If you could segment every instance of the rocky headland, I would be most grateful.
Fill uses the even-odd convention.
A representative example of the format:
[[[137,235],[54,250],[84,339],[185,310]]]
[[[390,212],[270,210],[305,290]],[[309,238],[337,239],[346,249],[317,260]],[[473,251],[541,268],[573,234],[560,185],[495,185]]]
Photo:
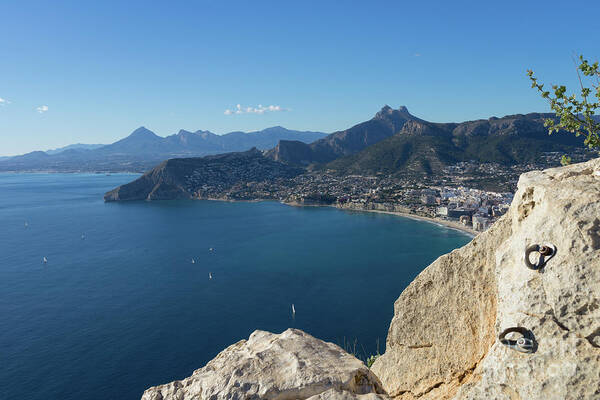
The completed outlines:
[[[288,330],[280,334],[256,331],[250,337],[229,347],[189,378],[148,389],[143,396],[143,400],[192,399],[466,399],[600,399],[600,158],[585,163],[526,173],[519,179],[517,192],[508,212],[489,229],[461,248],[440,257],[423,271],[401,294],[395,303],[384,354],[377,359],[370,370],[361,362],[335,345],[324,342],[298,330]]]
[[[209,189],[221,191],[226,191],[237,185],[245,186],[248,182],[267,181],[279,179],[290,179],[302,173],[301,169],[272,160],[264,156],[261,151],[254,148],[246,152],[232,153],[196,158],[178,158],[165,161],[132,182],[118,187],[106,193],[104,197],[104,201],[151,200],[161,200],[203,197],[203,193]]]

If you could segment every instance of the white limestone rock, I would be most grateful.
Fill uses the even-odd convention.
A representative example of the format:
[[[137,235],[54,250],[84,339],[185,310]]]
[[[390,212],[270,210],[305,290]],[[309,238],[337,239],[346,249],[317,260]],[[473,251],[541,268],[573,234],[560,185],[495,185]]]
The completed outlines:
[[[487,231],[462,248],[439,258],[420,274],[398,298],[388,335],[386,352],[372,367],[390,396],[400,399],[600,399],[600,158],[585,163],[524,174],[519,181],[517,193],[508,213]],[[530,354],[519,353],[499,343],[498,336],[504,329],[515,326],[530,329],[537,342],[537,352]],[[524,264],[524,252],[527,245],[553,243],[557,248],[556,254],[541,271],[531,270]]]
[[[346,399],[374,400],[387,398],[376,394],[384,393],[376,376],[360,361],[336,345],[322,341],[296,329],[289,329],[280,334],[275,334],[263,331],[255,331],[249,338],[230,346],[219,354],[204,367],[195,371],[191,377],[145,390],[142,400],[241,399],[272,399],[283,400],[317,398],[325,400]],[[372,394],[366,397],[358,396]]]
[[[357,394],[337,389],[330,389],[326,391],[314,396],[312,396],[306,400],[389,400],[389,397],[386,395],[373,393],[363,394]]]

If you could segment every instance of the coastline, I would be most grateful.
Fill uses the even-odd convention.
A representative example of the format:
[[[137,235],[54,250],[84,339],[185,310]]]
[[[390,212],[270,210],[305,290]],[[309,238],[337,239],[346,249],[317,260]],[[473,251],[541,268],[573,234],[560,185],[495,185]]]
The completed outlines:
[[[391,211],[368,209],[364,209],[341,207],[335,205],[313,204],[303,204],[295,202],[278,201],[283,204],[294,207],[328,207],[340,210],[352,212],[378,213],[392,215],[427,222],[444,226],[451,229],[457,230],[473,238],[482,232],[476,231],[457,222],[433,218],[418,215],[399,211]],[[231,202],[252,202],[277,201],[273,199],[262,199],[240,200],[213,198],[194,198],[200,200]]]
[[[457,230],[473,238],[477,236],[480,232],[472,229],[463,225],[458,222],[432,218],[404,212],[396,211],[391,211],[368,209],[362,209],[341,207],[334,205],[304,204],[293,202],[280,202],[283,204],[296,207],[329,207],[341,210],[353,212],[378,213],[392,215],[431,223],[445,226],[445,227]]]
[[[446,227],[460,231],[468,235],[473,238],[482,232],[476,231],[461,224],[457,222],[427,217],[421,216],[414,214],[399,212],[392,211],[370,210],[357,210],[351,209],[348,211],[365,212],[369,212],[387,214],[398,216],[431,223],[442,225]],[[333,207],[344,210],[344,208],[337,207],[333,206]]]

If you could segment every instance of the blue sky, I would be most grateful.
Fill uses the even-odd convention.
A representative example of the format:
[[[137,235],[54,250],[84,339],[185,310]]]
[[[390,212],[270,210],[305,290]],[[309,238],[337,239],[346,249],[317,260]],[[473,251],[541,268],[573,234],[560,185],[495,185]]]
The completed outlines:
[[[276,125],[296,129],[332,132],[368,119],[385,104],[395,107],[406,105],[415,116],[438,122],[457,121],[550,109],[530,87],[525,72],[528,67],[534,69],[542,82],[561,82],[574,89],[577,81],[571,56],[582,53],[592,60],[600,58],[599,2],[531,1],[509,2],[417,1],[296,1],[228,1],[116,2],[0,1],[0,155],[8,155],[78,143],[111,143],[143,125],[162,136],[185,130],[207,129],[217,133],[239,130],[254,130]],[[243,111],[251,112],[236,113],[238,103]]]

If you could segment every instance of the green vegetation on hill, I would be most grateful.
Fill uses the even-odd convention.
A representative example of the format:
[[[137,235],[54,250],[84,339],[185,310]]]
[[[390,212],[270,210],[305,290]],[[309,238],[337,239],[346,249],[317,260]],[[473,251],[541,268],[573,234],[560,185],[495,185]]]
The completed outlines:
[[[505,165],[511,165],[537,162],[550,152],[572,153],[581,148],[582,138],[561,134],[548,136],[544,126],[544,119],[553,118],[553,114],[535,114],[515,115],[486,120],[472,121],[459,124],[436,124],[423,121],[410,121],[398,133],[355,154],[339,158],[318,168],[334,170],[341,174],[435,174],[441,172],[444,167],[461,162],[494,163]]]
[[[377,173],[394,174],[400,172],[407,172],[430,173],[440,170],[443,166],[457,161],[458,154],[452,150],[450,138],[430,136],[419,137],[397,135],[371,146],[359,153],[338,159],[328,164],[324,168],[331,169],[348,174],[359,174],[372,175]]]

